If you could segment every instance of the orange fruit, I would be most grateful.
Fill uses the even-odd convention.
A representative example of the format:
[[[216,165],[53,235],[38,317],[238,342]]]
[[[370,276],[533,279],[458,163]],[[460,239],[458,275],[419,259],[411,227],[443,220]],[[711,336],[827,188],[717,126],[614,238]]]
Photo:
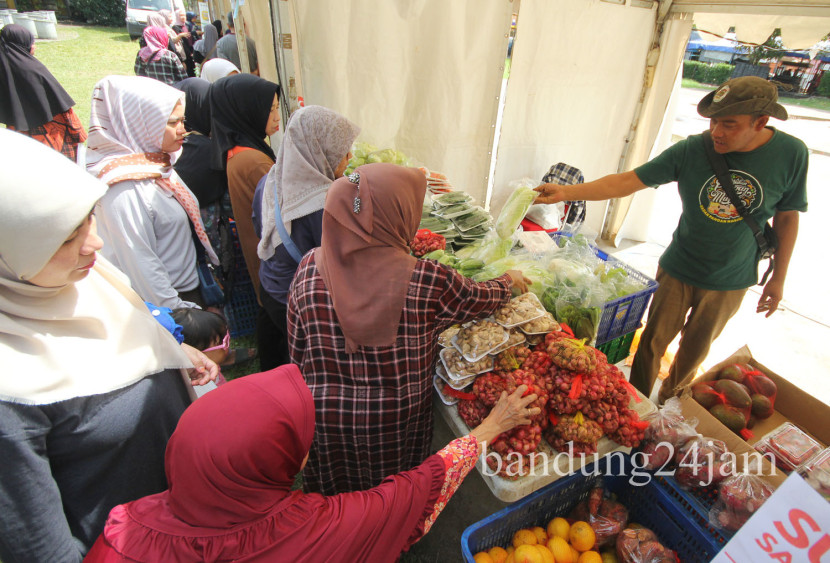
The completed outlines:
[[[555,559],[552,552],[544,545],[536,545],[537,548],[541,554],[543,559],[543,563],[556,563]]]
[[[571,550],[572,558],[573,563],[578,563],[578,561],[580,554],[573,546],[569,546],[570,550]]]
[[[562,537],[554,536],[548,540],[547,548],[552,552],[556,563],[575,563],[571,553],[571,549],[567,542]]]
[[[522,545],[528,544],[532,545],[536,545],[538,541],[536,534],[532,530],[528,529],[519,529],[514,535],[512,541],[512,545],[516,548]]]
[[[474,559],[475,563],[494,563],[493,558],[486,552],[482,551],[475,554]]]
[[[505,561],[505,563],[515,563],[515,560],[513,556],[513,552],[509,553],[507,558]]]
[[[522,544],[517,547],[513,555],[515,563],[544,563],[543,556],[535,544]]]
[[[571,526],[569,533],[570,544],[578,551],[581,552],[587,551],[594,547],[596,540],[596,536],[594,531],[588,523],[583,521],[578,521]]]
[[[493,560],[494,563],[505,563],[506,560],[509,554],[507,550],[499,546],[495,546],[488,551],[488,553]]]
[[[602,557],[598,552],[594,551],[586,551],[582,553],[576,563],[603,563]]]
[[[537,543],[541,545],[546,545],[548,538],[548,536],[544,528],[540,527],[541,526],[537,526],[530,529],[536,535],[537,539]]]
[[[569,536],[570,525],[566,519],[561,517],[556,517],[549,522],[547,526],[547,533],[549,537],[557,536],[567,540]]]
[[[512,555],[514,553],[515,549],[516,548],[512,545],[508,545],[506,548],[508,555]]]

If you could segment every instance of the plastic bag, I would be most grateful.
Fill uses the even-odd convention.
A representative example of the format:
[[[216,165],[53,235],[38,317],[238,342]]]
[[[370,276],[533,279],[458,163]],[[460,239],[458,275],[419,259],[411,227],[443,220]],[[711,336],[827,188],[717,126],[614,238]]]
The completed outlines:
[[[661,544],[653,531],[647,528],[627,528],[618,535],[616,542],[616,550],[620,563],[676,563],[677,557],[675,553]]]
[[[681,413],[681,404],[679,398],[673,397],[665,402],[658,411],[648,418],[649,425],[645,432],[641,450],[645,456],[644,468],[648,470],[655,470],[663,467],[674,457],[674,452],[688,440],[697,436],[695,429],[698,420],[687,421]]]
[[[684,489],[700,488],[719,483],[731,474],[734,468],[734,461],[723,441],[698,435],[686,441],[675,453],[675,461],[678,466],[674,476],[677,481]]]
[[[511,193],[501,210],[495,223],[494,227],[498,235],[502,238],[509,238],[515,231],[518,227],[536,198],[539,194],[533,189],[537,184],[532,180],[528,178],[524,178],[510,183]]]
[[[709,521],[713,526],[730,531],[737,531],[760,507],[772,494],[775,489],[758,476],[746,473],[740,473],[724,480],[719,486],[718,499],[709,512]]]
[[[600,487],[591,490],[588,499],[578,504],[570,514],[570,518],[587,522],[592,526],[596,536],[596,547],[612,544],[616,541],[618,535],[626,526],[628,522],[628,511],[625,506],[609,498],[604,498],[604,490]]]
[[[526,217],[546,230],[561,229],[561,218],[564,214],[564,204],[561,202],[556,204],[537,204],[531,205],[526,215]]]

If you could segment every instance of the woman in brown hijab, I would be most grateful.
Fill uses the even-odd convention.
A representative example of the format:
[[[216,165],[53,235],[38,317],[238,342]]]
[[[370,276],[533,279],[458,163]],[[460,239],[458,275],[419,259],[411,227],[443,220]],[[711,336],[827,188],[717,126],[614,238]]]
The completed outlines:
[[[372,164],[358,168],[355,174],[336,180],[329,189],[324,208],[321,247],[305,255],[298,268],[288,299],[288,329],[291,358],[300,368],[314,398],[318,428],[303,475],[305,491],[329,495],[377,486],[385,477],[422,462],[429,455],[432,436],[431,383],[438,351],[437,337],[447,326],[490,314],[511,297],[511,289],[525,291],[527,280],[516,270],[490,281],[477,283],[436,262],[412,257],[408,245],[418,229],[427,180],[418,170],[387,164]]]

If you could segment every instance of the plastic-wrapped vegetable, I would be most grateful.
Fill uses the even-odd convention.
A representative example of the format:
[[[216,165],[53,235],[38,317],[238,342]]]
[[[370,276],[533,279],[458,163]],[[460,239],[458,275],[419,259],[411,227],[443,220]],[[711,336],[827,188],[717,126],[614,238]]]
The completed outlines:
[[[518,227],[532,204],[538,195],[533,189],[536,183],[528,178],[509,183],[512,191],[497,218],[495,224],[495,230],[501,238],[507,238],[511,236]]]
[[[727,478],[720,484],[718,500],[709,512],[709,521],[714,526],[731,531],[737,531],[760,507],[774,492],[772,486],[758,476],[747,473],[741,473]]]
[[[659,410],[648,418],[649,425],[645,432],[643,441],[641,445],[642,452],[646,456],[644,468],[650,470],[654,470],[662,468],[673,458],[674,452],[688,440],[697,436],[695,429],[698,421],[694,420],[687,421],[683,415],[680,401],[677,397],[667,400]]]
[[[700,488],[723,481],[734,470],[734,459],[730,458],[727,446],[723,441],[699,435],[686,441],[675,453],[675,460],[678,465],[675,475],[677,481],[684,489]]]
[[[618,535],[626,526],[628,522],[628,510],[620,503],[604,497],[604,492],[602,488],[591,489],[588,499],[578,504],[570,514],[570,518],[587,522],[592,526],[596,536],[596,547],[612,544],[616,540]]]
[[[616,540],[616,551],[621,563],[676,563],[677,559],[675,553],[661,544],[654,532],[647,528],[627,528],[620,533]]]

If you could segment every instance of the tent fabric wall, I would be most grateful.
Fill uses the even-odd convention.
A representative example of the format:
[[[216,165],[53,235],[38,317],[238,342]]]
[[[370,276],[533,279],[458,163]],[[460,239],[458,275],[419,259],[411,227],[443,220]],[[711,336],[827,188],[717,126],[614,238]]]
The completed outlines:
[[[509,0],[493,0],[483,3],[478,0],[409,0],[332,2],[323,0],[305,0],[294,4],[296,19],[295,39],[301,46],[299,58],[306,104],[319,104],[340,112],[363,128],[359,139],[382,147],[395,147],[427,166],[446,173],[455,186],[466,191],[480,201],[484,200],[497,107],[513,6]]]
[[[694,23],[699,29],[712,32],[724,36],[730,27],[734,25],[737,38],[741,41],[760,44],[766,41],[776,28],[781,28],[783,44],[790,49],[808,49],[818,42],[830,32],[830,17],[808,17],[792,15],[762,15],[719,13],[694,13]]]
[[[522,0],[497,159],[492,209],[497,212],[507,198],[509,182],[526,176],[538,182],[552,164],[563,162],[581,169],[587,181],[616,171],[641,91],[646,59],[655,26],[656,10],[612,4],[595,0]],[[586,226],[599,233],[607,202],[588,202]]]
[[[647,78],[642,109],[635,125],[634,134],[619,171],[627,171],[649,160],[678,77],[681,71],[686,42],[692,27],[691,18],[685,15],[676,15],[664,22],[659,48],[659,56],[654,67],[653,78]],[[603,230],[604,239],[615,245],[633,198],[629,197],[612,202]]]

